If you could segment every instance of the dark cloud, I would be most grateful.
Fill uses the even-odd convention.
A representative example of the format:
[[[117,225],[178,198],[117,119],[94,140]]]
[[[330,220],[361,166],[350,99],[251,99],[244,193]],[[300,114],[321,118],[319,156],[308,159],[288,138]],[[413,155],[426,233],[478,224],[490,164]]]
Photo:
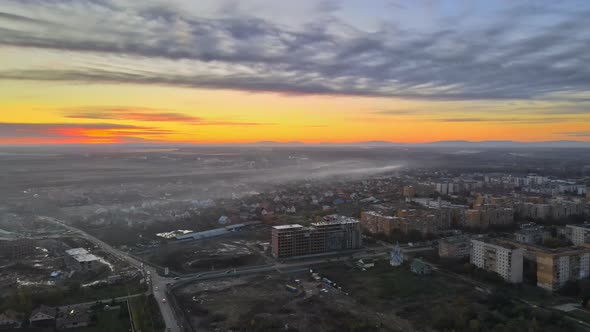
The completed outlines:
[[[118,7],[107,1],[66,1],[72,8],[70,14],[62,7],[58,12],[50,4],[59,0],[45,1],[25,1],[23,6],[44,5],[46,16],[55,11],[55,22],[62,24],[64,28],[48,25],[43,29],[14,29],[2,23],[13,18],[0,15],[0,45],[110,54],[143,58],[192,61],[194,69],[166,71],[156,68],[150,70],[80,67],[10,70],[0,71],[1,79],[155,84],[231,90],[275,92],[297,95],[302,94],[347,95],[414,98],[438,100],[501,99],[523,99],[538,98],[550,93],[577,93],[590,91],[590,68],[586,65],[590,60],[590,12],[587,8],[574,12],[552,13],[549,7],[538,5],[529,10],[518,7],[486,26],[461,29],[458,21],[456,25],[442,25],[428,32],[408,32],[392,33],[386,28],[373,32],[361,31],[331,17],[298,30],[289,29],[279,24],[251,16],[237,15],[214,19],[196,18],[170,7],[157,6],[135,9]],[[548,15],[559,16],[532,30],[522,22],[522,12],[532,19]],[[79,17],[83,15],[94,15],[101,23],[90,28],[77,25],[67,17]],[[20,16],[20,20],[37,18]]]

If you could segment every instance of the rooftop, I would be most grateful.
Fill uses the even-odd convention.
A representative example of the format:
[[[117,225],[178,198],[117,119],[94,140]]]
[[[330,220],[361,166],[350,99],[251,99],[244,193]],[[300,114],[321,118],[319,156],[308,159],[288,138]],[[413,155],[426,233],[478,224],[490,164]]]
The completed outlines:
[[[303,228],[303,226],[298,224],[290,224],[288,225],[283,225],[273,226],[273,229],[282,230],[288,229]]]
[[[361,222],[357,219],[350,217],[343,216],[337,215],[331,215],[324,217],[322,221],[313,223],[310,224],[313,226],[323,226],[328,225],[347,224],[354,224],[359,223]]]
[[[76,248],[74,249],[66,250],[66,254],[72,257],[79,262],[86,262],[100,260],[94,255],[89,253],[86,249],[82,248]]]
[[[583,228],[590,229],[590,224],[569,224],[565,226],[568,227],[572,227]]]

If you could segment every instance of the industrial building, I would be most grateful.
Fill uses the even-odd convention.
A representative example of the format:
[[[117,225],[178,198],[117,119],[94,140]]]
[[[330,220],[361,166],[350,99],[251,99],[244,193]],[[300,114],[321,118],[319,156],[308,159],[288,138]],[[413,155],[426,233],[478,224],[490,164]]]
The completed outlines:
[[[518,248],[509,244],[495,241],[491,239],[486,239],[476,240],[471,240],[472,245],[470,262],[479,268],[498,274],[506,281],[512,283],[518,283],[522,282],[523,276],[523,263],[524,249]]]
[[[305,227],[298,224],[274,226],[272,230],[272,253],[274,257],[280,258],[291,257],[351,249],[359,249],[362,245],[362,239],[360,226],[360,222],[355,219],[341,216],[332,215],[324,217],[320,222],[312,223],[310,227]]]
[[[74,271],[80,271],[82,272],[91,271],[97,268],[100,263],[99,258],[94,255],[89,253],[86,249],[80,248],[76,248],[74,249],[66,250],[65,262],[68,267],[69,268]]]

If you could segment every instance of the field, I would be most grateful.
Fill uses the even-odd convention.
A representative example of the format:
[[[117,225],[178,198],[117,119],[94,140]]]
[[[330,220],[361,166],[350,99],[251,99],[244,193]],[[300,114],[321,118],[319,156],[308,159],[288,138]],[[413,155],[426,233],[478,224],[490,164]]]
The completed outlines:
[[[70,329],[67,331],[76,332],[102,332],[106,331],[113,332],[125,332],[129,331],[130,327],[130,321],[128,315],[122,315],[120,310],[111,310],[98,313],[98,318],[97,325],[82,328],[74,329]]]
[[[501,289],[489,293],[451,275],[435,272],[431,275],[414,275],[407,264],[398,268],[390,267],[386,261],[381,261],[373,268],[362,271],[350,265],[336,264],[319,268],[315,272],[331,281],[332,285],[313,279],[309,271],[292,274],[274,274],[246,277],[221,279],[193,284],[177,291],[179,300],[194,327],[201,331],[229,330],[242,331],[458,331],[571,331],[573,327],[558,313],[532,308],[525,304],[513,302]],[[296,293],[288,291],[287,284],[298,288]]]

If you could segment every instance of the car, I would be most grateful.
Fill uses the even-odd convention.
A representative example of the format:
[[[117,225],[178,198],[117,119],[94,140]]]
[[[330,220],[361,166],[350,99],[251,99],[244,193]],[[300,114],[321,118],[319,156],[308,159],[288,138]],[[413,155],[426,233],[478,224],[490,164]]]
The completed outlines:
[[[167,303],[167,301],[164,297],[162,300],[162,303]]]
[[[159,287],[157,286],[156,285],[155,290],[159,290]]]
[[[199,274],[195,276],[197,277],[195,278],[199,278],[203,275]]]
[[[174,277],[174,280],[179,280],[181,278],[179,277]]]
[[[226,272],[225,270],[225,274],[227,274],[231,273],[231,270],[227,270]]]

